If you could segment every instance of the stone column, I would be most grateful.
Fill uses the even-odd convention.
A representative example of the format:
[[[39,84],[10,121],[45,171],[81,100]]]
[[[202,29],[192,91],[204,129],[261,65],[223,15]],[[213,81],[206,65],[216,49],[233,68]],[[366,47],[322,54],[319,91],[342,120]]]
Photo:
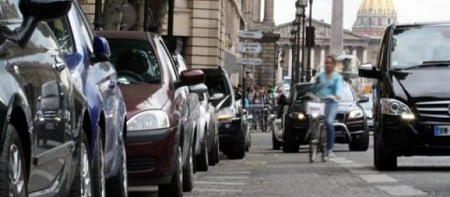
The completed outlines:
[[[253,21],[258,22],[262,21],[261,20],[260,13],[261,15],[261,0],[253,0]]]
[[[316,68],[315,65],[315,48],[313,48],[315,47],[311,48],[311,61],[310,62],[311,70]]]
[[[274,22],[274,0],[265,0],[264,18],[264,23],[273,24]]]
[[[321,46],[321,54],[320,59],[321,57],[320,62],[320,66],[326,65],[325,64],[325,47],[327,46]]]
[[[355,72],[357,71],[356,64],[356,60],[353,60],[351,66],[352,66],[351,70]],[[357,57],[357,47],[353,47],[352,50],[352,57],[353,55],[356,59]]]
[[[367,55],[368,53],[367,48],[364,48],[363,55],[363,63],[362,61],[363,64],[368,63],[367,60]]]
[[[343,54],[343,21],[344,11],[343,6],[344,8],[344,4],[343,0],[333,0],[332,9],[332,14],[331,33],[330,54]]]

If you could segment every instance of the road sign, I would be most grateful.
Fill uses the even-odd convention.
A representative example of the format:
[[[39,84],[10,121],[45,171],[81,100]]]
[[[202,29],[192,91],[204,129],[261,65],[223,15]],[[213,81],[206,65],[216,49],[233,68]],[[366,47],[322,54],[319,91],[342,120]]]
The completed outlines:
[[[258,58],[240,58],[238,62],[238,64],[247,65],[254,65],[259,66],[257,65],[262,65],[263,62],[262,59]]]
[[[251,53],[256,54],[261,53],[262,48],[261,47],[260,43],[240,43],[239,52],[244,53]]]
[[[259,31],[239,31],[239,37],[242,38],[257,39],[261,39],[263,37],[263,33]]]

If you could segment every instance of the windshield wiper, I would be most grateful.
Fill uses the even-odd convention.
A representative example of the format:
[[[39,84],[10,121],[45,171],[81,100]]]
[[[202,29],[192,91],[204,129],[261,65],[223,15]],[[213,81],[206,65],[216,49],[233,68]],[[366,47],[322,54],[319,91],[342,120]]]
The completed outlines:
[[[422,64],[409,67],[404,69],[404,70],[420,68],[429,67],[446,67],[450,66],[450,60],[446,60],[444,61],[424,61]]]

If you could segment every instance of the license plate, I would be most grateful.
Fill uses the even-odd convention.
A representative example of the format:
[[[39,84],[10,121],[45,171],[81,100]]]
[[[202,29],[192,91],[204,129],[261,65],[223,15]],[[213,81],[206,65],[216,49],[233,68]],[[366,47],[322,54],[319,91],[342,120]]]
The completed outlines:
[[[434,135],[437,136],[450,136],[450,126],[435,126],[434,129]]]
[[[324,116],[325,112],[325,105],[324,103],[320,103],[308,102],[306,108],[306,113],[309,115],[311,115],[316,114],[314,115]]]

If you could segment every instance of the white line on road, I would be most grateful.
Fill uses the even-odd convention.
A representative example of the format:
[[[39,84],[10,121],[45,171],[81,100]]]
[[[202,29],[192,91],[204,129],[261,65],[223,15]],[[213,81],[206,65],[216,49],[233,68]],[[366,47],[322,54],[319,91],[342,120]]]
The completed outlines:
[[[400,185],[396,186],[378,186],[376,187],[391,195],[396,196],[414,196],[423,195],[427,195],[427,193],[417,189],[411,187],[406,185]]]
[[[206,185],[222,185],[237,186],[242,186],[246,184],[243,182],[215,182],[199,181],[195,181],[195,184]]]
[[[225,172],[219,171],[221,172],[212,172],[212,174],[251,174],[251,172],[249,171],[241,171],[229,172]]]
[[[398,182],[397,180],[387,175],[379,174],[373,174],[369,175],[359,175],[359,177],[366,181],[368,183],[394,183]]]
[[[227,189],[200,189],[194,188],[194,190],[192,191],[197,192],[230,192],[235,193],[242,192],[243,190]]]
[[[211,179],[247,179],[250,177],[246,176],[207,176],[202,178]]]

